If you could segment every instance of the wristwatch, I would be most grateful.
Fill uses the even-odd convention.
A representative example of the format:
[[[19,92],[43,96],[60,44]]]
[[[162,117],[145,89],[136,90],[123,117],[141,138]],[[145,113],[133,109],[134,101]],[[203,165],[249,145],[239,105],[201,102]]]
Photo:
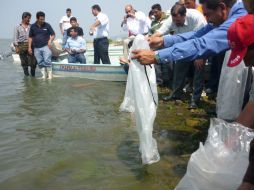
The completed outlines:
[[[157,50],[156,52],[155,50],[155,59],[158,64],[160,63],[160,57]]]

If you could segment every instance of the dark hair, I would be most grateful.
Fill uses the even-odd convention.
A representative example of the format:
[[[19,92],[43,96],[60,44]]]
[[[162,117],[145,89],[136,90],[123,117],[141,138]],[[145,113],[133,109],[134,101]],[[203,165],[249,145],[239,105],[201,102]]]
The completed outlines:
[[[40,11],[36,13],[36,18],[39,19],[39,17],[44,17],[45,19],[45,13],[41,11]]]
[[[70,30],[71,32],[73,29],[74,32],[78,32],[78,28],[76,27],[71,27]]]
[[[186,14],[186,7],[185,6],[178,3],[176,3],[171,9],[171,14],[172,16],[180,14],[181,16],[185,16]]]
[[[151,9],[149,12],[149,17],[153,15],[153,11]]]
[[[23,19],[29,16],[30,17],[31,17],[31,13],[27,12],[23,12],[22,16],[22,20]]]
[[[101,9],[99,5],[97,4],[96,4],[92,6],[92,9],[94,9],[100,12],[101,12]]]
[[[236,2],[236,0],[199,0],[200,4],[205,4],[208,10],[209,9],[213,10],[217,9],[220,5],[220,3],[224,3],[226,6],[227,7],[231,8]]]
[[[72,21],[78,22],[77,21],[76,17],[71,17],[70,19],[70,23]]]
[[[71,12],[71,10],[72,9],[68,8],[67,7],[66,12]]]
[[[152,9],[156,9],[160,11],[162,10],[161,7],[161,5],[159,4],[155,4],[150,8]]]

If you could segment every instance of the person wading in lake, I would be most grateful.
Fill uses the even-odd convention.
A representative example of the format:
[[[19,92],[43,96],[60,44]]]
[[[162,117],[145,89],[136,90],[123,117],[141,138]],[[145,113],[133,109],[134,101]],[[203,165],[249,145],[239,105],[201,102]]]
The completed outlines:
[[[30,55],[28,52],[28,38],[31,24],[30,26],[30,24],[31,14],[28,12],[24,12],[22,15],[22,22],[18,25],[15,27],[14,36],[14,41],[13,43],[15,47],[16,53],[19,54],[20,59],[21,61],[21,65],[23,69],[25,76],[29,76],[29,65],[30,67],[30,72],[31,76],[35,76],[36,65],[37,63],[35,58],[33,54]]]
[[[33,54],[32,49],[32,44],[34,48],[34,54],[35,56],[42,73],[42,78],[45,79],[48,77],[48,79],[52,79],[52,64],[51,59],[52,55],[51,48],[51,44],[55,37],[55,33],[51,26],[51,25],[46,22],[45,21],[45,13],[40,11],[36,14],[37,21],[33,24],[31,26],[29,34],[29,41],[28,46],[29,44],[28,51],[31,56]]]

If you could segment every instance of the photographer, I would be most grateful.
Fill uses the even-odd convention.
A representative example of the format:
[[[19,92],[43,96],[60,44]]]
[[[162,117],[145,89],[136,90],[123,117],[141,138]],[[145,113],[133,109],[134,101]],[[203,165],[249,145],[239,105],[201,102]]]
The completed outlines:
[[[123,63],[128,63],[129,45],[134,39],[136,35],[141,34],[147,34],[149,30],[149,27],[147,23],[147,19],[146,15],[142,12],[140,11],[136,11],[130,4],[125,6],[125,11],[126,15],[125,15],[123,20],[121,24],[121,28],[122,27],[124,31],[128,32],[128,39],[127,37],[124,41],[123,49],[124,47],[124,57],[120,58],[120,62]]]

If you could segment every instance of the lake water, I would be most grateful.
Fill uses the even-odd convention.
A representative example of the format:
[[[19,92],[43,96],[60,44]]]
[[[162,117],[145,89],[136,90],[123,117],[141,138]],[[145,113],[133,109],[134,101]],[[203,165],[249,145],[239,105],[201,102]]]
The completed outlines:
[[[152,189],[157,190],[172,189],[184,172],[184,169],[171,168],[177,160],[177,156],[161,156],[161,162],[148,166],[142,166],[138,151],[139,141],[134,125],[133,117],[129,114],[119,112],[119,107],[124,95],[125,83],[105,82],[73,78],[55,78],[51,81],[44,81],[39,79],[40,73],[36,72],[37,78],[24,77],[21,66],[12,63],[11,57],[0,61],[0,184],[0,190],[80,190],[131,190]],[[9,51],[10,40],[0,40],[0,53]],[[155,134],[159,147],[167,145],[167,140]]]

